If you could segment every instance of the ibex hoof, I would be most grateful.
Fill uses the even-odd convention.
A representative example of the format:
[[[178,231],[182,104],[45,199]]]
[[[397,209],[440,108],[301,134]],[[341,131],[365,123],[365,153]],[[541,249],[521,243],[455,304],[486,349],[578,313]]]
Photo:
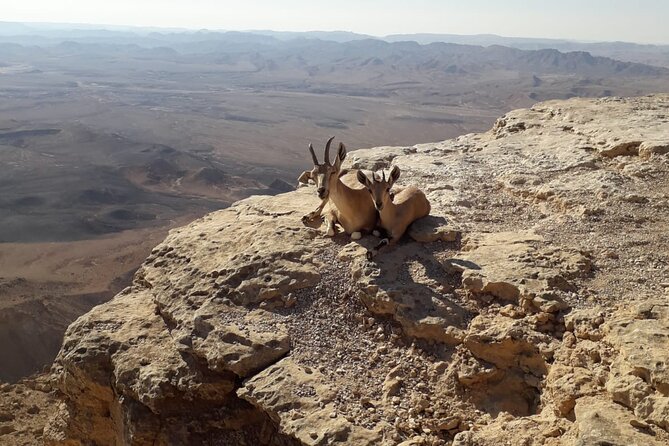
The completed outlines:
[[[310,213],[305,215],[301,219],[303,223],[308,223],[312,222],[318,218],[319,216],[320,218],[320,214],[313,212]]]
[[[367,250],[366,257],[369,261],[373,260],[374,256],[374,254],[372,250]]]
[[[381,235],[380,231],[376,230],[373,230],[372,233],[372,235],[376,237],[380,237]]]
[[[357,231],[355,232],[353,232],[350,237],[351,237],[351,240],[357,240],[361,239],[362,235],[361,232]]]

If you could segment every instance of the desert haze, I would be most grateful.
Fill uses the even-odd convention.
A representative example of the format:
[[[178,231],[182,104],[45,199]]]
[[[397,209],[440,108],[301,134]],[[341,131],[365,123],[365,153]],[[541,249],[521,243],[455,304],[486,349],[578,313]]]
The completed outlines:
[[[389,36],[386,40],[344,33],[202,32],[63,30],[0,22],[0,334],[1,380],[14,381],[49,365],[61,344],[63,331],[75,317],[107,299],[129,283],[132,274],[169,229],[252,194],[275,194],[293,189],[298,173],[309,166],[308,142],[320,145],[333,134],[351,149],[379,146],[399,146],[440,140],[489,129],[497,117],[510,110],[552,98],[632,96],[669,91],[669,66],[666,49],[633,46],[554,44],[559,48],[593,51],[562,52],[549,48],[552,42],[480,41],[487,46],[447,42],[448,36]]]

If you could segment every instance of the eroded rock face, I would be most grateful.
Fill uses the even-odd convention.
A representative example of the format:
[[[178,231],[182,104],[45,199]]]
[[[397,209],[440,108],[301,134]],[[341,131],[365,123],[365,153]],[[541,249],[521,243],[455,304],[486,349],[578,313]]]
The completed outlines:
[[[65,438],[92,439],[99,444],[151,444],[155,441],[171,444],[172,439],[188,439],[188,427],[200,432],[234,430],[257,422],[249,436],[276,437],[276,428],[269,418],[235,395],[238,381],[267,367],[289,353],[290,339],[286,330],[271,314],[253,304],[280,303],[293,291],[317,283],[319,275],[311,259],[319,241],[312,242],[316,231],[303,229],[298,223],[282,226],[280,217],[292,214],[288,200],[277,202],[281,212],[274,211],[271,204],[262,205],[263,198],[255,198],[223,212],[222,219],[210,215],[192,224],[187,237],[176,230],[158,247],[135,277],[135,284],[120,294],[111,302],[97,308],[77,321],[70,327],[56,366],[61,390],[70,396],[58,423],[67,426]],[[217,420],[209,414],[220,409],[239,411],[239,419]],[[189,418],[191,426],[180,427],[165,425],[166,421],[181,413]],[[296,228],[301,232],[302,244],[289,236]],[[269,231],[279,246],[258,234]],[[262,284],[267,287],[263,293],[254,293]],[[253,219],[254,212],[262,213],[263,218]],[[290,444],[293,440],[277,440],[279,444]],[[232,224],[247,218],[248,224]],[[292,239],[290,246],[286,243],[285,236]],[[247,303],[251,308],[235,304]]]
[[[592,269],[591,261],[580,252],[569,252],[546,244],[544,238],[531,231],[518,231],[487,234],[476,234],[467,239],[461,251],[453,262],[455,266],[463,269],[463,283],[466,289],[476,294],[487,294],[508,302],[518,303],[519,299],[533,293],[552,290],[569,291],[575,289],[568,280],[574,277],[587,275]],[[561,303],[554,310],[561,310],[565,308]],[[535,302],[540,306],[549,303]]]
[[[609,444],[618,446],[637,445],[646,445],[653,446],[667,444],[665,439],[657,439],[644,423],[637,421],[623,408],[607,399],[587,398],[582,398],[577,401],[575,409],[576,425],[578,430],[577,438],[573,445],[578,446],[586,446],[600,444]]]
[[[266,412],[282,426],[282,430],[298,439],[303,444],[328,444],[334,442],[353,444],[378,444],[383,440],[379,429],[367,429],[357,426],[340,414],[334,401],[337,397],[337,387],[328,384],[329,379],[319,371],[306,366],[301,366],[292,361],[292,358],[285,358],[246,382],[244,386],[239,392],[241,397],[251,402],[262,411]],[[289,402],[292,409],[287,411],[285,405]]]
[[[46,444],[153,445],[193,444],[276,445],[444,445],[533,444],[558,445],[631,444],[669,444],[669,308],[667,303],[669,172],[666,143],[669,95],[644,98],[554,101],[506,114],[489,133],[411,147],[387,147],[350,152],[349,166],[371,169],[402,167],[399,187],[413,183],[425,191],[432,205],[432,215],[414,223],[403,240],[368,262],[364,252],[379,241],[371,235],[353,243],[346,235],[324,238],[322,229],[303,226],[300,218],[319,204],[314,191],[308,187],[274,197],[252,197],[171,232],[137,272],[132,286],[71,324],[52,373],[64,402],[45,430]]]

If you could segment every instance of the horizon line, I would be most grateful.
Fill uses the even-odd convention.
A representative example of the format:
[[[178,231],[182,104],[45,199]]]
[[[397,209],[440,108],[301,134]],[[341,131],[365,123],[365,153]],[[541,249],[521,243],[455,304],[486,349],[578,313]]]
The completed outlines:
[[[594,40],[570,38],[546,37],[511,36],[491,33],[459,34],[440,32],[394,33],[382,35],[377,35],[340,29],[327,30],[319,29],[314,29],[301,31],[272,29],[233,29],[198,27],[169,26],[116,24],[73,22],[29,21],[0,20],[0,24],[41,25],[96,27],[95,30],[103,30],[112,31],[116,28],[175,31],[186,33],[203,31],[220,33],[227,32],[238,32],[247,33],[270,32],[303,34],[312,33],[345,33],[379,39],[397,36],[446,36],[469,37],[482,37],[487,36],[508,39],[542,40],[572,43],[590,44],[605,43],[615,43],[660,46],[669,46],[669,43],[647,42],[616,40]]]

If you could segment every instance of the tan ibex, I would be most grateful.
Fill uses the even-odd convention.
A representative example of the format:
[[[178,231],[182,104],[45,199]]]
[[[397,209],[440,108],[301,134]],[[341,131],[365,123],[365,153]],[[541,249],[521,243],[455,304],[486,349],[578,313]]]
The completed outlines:
[[[310,179],[316,183],[318,196],[323,201],[315,210],[303,217],[303,221],[309,221],[320,217],[326,204],[331,200],[332,204],[325,213],[326,234],[333,237],[336,233],[335,224],[339,223],[347,234],[354,240],[361,239],[362,231],[369,232],[375,228],[377,221],[377,215],[373,201],[365,189],[353,188],[342,181],[344,175],[356,175],[356,171],[341,171],[341,165],[347,154],[344,144],[340,142],[334,164],[330,163],[329,151],[333,137],[326,142],[323,163],[319,163],[311,143],[309,149],[315,167],[310,171],[306,171],[297,179],[301,183],[307,183]],[[355,176],[350,181],[355,182]]]
[[[357,175],[358,181],[364,185],[371,196],[375,206],[379,213],[379,224],[386,232],[387,236],[381,240],[379,244],[367,252],[367,257],[371,260],[383,246],[394,244],[400,239],[410,224],[417,219],[428,215],[431,209],[430,203],[423,192],[414,186],[409,186],[394,194],[390,192],[391,188],[400,176],[400,170],[398,166],[393,166],[387,181],[383,170],[381,177],[376,173],[372,174],[371,180],[363,173],[359,171]]]

